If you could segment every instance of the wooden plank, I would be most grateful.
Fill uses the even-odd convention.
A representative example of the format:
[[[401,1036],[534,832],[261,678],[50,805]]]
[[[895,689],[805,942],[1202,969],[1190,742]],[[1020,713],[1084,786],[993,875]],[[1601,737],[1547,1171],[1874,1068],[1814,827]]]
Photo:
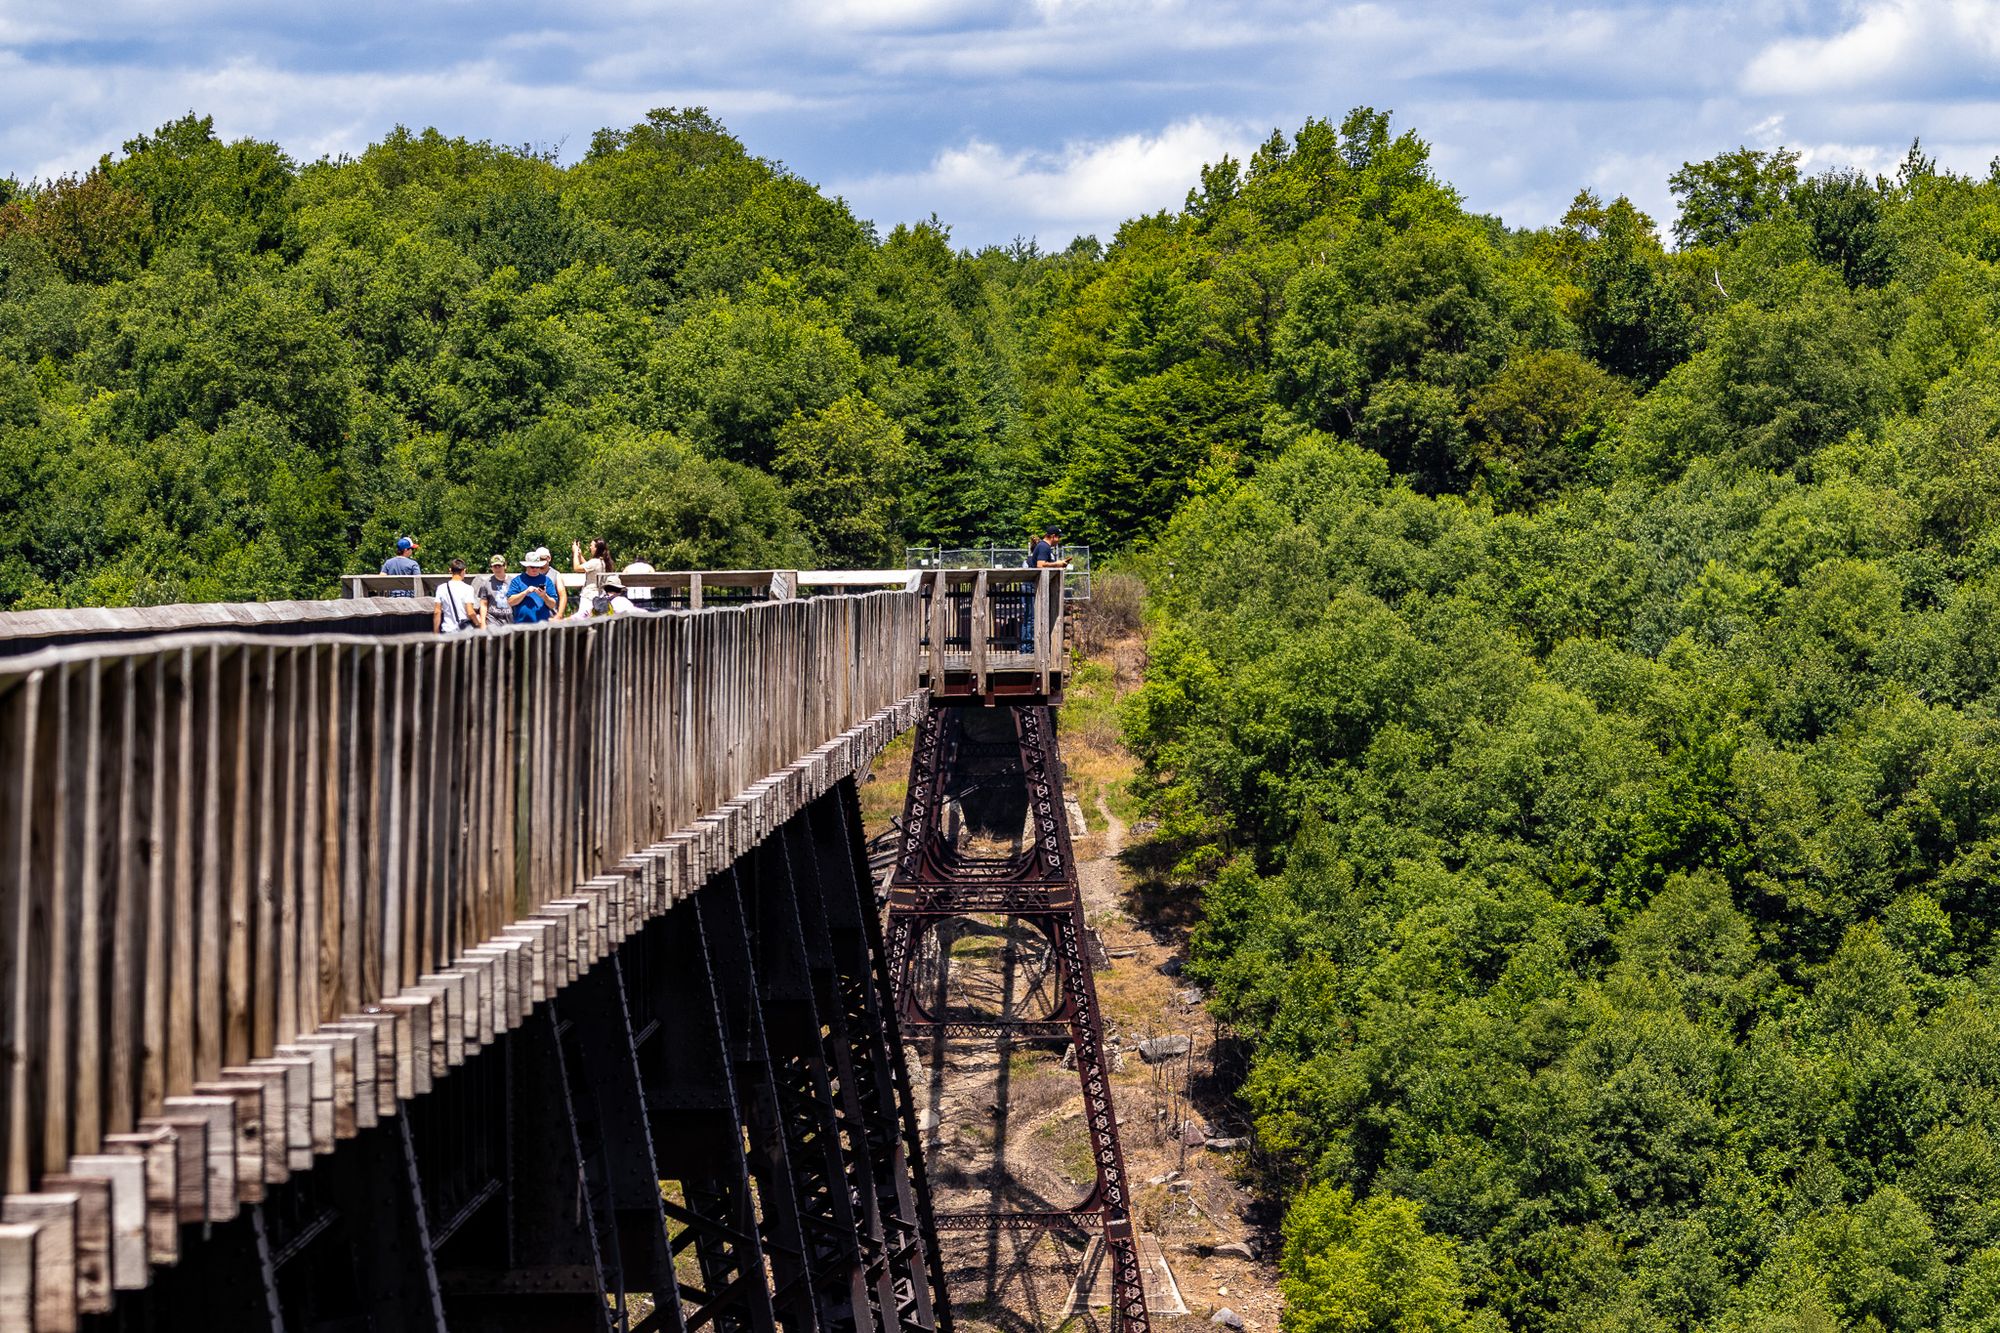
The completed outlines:
[[[74,811],[68,821],[71,845],[66,861],[72,879],[64,890],[73,931],[70,940],[75,990],[69,1001],[75,1011],[68,1095],[71,1099],[70,1143],[64,1155],[96,1151],[102,1144],[107,1043],[105,1036],[108,949],[107,928],[114,918],[115,904],[108,900],[103,831],[108,823],[115,834],[115,819],[105,819],[107,796],[115,813],[116,782],[107,785],[104,772],[118,763],[116,718],[106,727],[103,661],[81,665],[71,679],[72,711],[70,757]]]
[[[1032,625],[1035,649],[1034,668],[1036,672],[1038,693],[1046,698],[1049,690],[1050,666],[1056,646],[1055,641],[1060,631],[1054,627],[1063,620],[1058,609],[1047,629],[1039,625]],[[1040,618],[1050,606],[1051,584],[1055,583],[1054,596],[1061,598],[1060,582],[1051,578],[1053,571],[1041,568],[1037,572],[1037,587],[1027,614],[1032,618]]]
[[[469,974],[474,997],[470,1039],[480,1048],[491,1044],[495,1037],[497,1011],[504,1003],[504,977],[500,958],[491,952],[480,950],[467,950],[459,959],[453,970]],[[504,1031],[504,1018],[498,1024]]]
[[[265,1129],[270,1120],[264,1083],[257,1081],[216,1078],[197,1081],[194,1091],[197,1096],[228,1101],[233,1113],[234,1183],[237,1203],[258,1203],[265,1197]]]
[[[290,1136],[292,1080],[286,1067],[260,1063],[226,1067],[220,1072],[226,1082],[254,1084],[261,1088],[263,1094],[260,1106],[259,1138],[262,1162],[259,1178],[266,1184],[281,1184],[290,1178]],[[309,1113],[309,1099],[302,1104]]]
[[[39,802],[35,762],[43,672],[34,672],[14,684],[0,702],[0,754],[8,759],[5,778],[16,790],[18,801],[0,813],[0,902],[0,1024],[0,1193],[25,1193],[32,1187],[34,1171],[29,1055],[34,1039],[29,1028],[29,999],[33,962],[30,940],[30,846],[33,834],[30,815]]]
[[[175,715],[170,732],[174,771],[170,793],[174,811],[171,827],[171,860],[157,936],[148,940],[149,961],[157,939],[165,954],[166,985],[149,995],[149,1065],[159,1050],[163,1076],[154,1087],[149,1077],[148,1104],[156,1091],[162,1107],[170,1097],[188,1093],[195,1078],[194,1023],[197,876],[196,857],[198,793],[195,788],[201,750],[200,713],[197,707],[199,676],[196,655],[191,647],[163,659],[167,703]],[[164,1012],[154,1013],[153,1005],[163,1000]],[[153,1047],[156,1019],[158,1048]]]
[[[260,691],[254,688],[253,669],[262,650],[245,647],[238,650],[225,666],[221,724],[223,846],[225,858],[224,947],[222,1058],[225,1065],[241,1065],[250,1059],[253,1018],[253,980],[250,961],[254,926],[252,869],[253,791],[258,782],[252,739],[259,724]]]
[[[331,1099],[332,1134],[336,1140],[352,1139],[359,1131],[361,1091],[358,1082],[360,1039],[352,1032],[322,1030],[300,1036],[291,1046],[304,1049],[323,1048],[330,1053],[332,1082]],[[370,1106],[374,1105],[371,1087],[369,1095]]]
[[[175,1152],[176,1213],[179,1223],[210,1221],[209,1195],[212,1157],[209,1142],[211,1119],[209,1112],[184,1108],[140,1121],[140,1132],[163,1131],[173,1136]],[[221,1109],[233,1119],[233,1108],[225,1104]],[[234,1207],[232,1179],[229,1206]],[[233,1149],[228,1158],[233,1173]]]
[[[379,1028],[373,1023],[343,1021],[323,1025],[314,1036],[352,1037],[351,1074],[353,1097],[352,1117],[357,1130],[374,1128],[381,1120],[381,1099],[378,1087],[381,1071],[378,1043]]]
[[[549,969],[554,946],[557,927],[553,921],[535,917],[503,927],[502,936],[520,939],[527,947],[525,978],[525,1003],[531,1006],[546,1000],[554,991]]]
[[[144,995],[158,975],[144,972],[144,925],[150,888],[153,735],[158,719],[140,716],[141,708],[151,703],[149,676],[153,658],[126,657],[115,675],[118,762],[105,767],[107,822],[106,861],[111,890],[105,1131],[108,1136],[132,1132],[143,1109],[141,1089],[144,1058]]]
[[[366,1012],[349,1016],[338,1023],[325,1025],[326,1029],[353,1032],[362,1039],[357,1051],[357,1062],[372,1055],[371,1074],[367,1081],[373,1093],[376,1122],[395,1116],[397,1110],[398,1062],[398,1028],[396,1015],[376,1007]],[[364,1118],[362,1122],[364,1127],[370,1123]],[[356,1076],[359,1082],[359,1063]]]
[[[478,1050],[477,985],[469,973],[454,970],[422,975],[418,980],[419,985],[443,988],[446,997],[448,1018],[445,1046],[448,1064],[455,1067]]]
[[[69,1156],[70,1090],[67,1065],[74,1054],[68,1033],[74,975],[69,945],[71,895],[65,872],[71,844],[67,832],[72,796],[71,668],[65,668],[45,693],[35,762],[47,779],[48,800],[32,827],[29,936],[31,979],[28,992],[30,1084],[40,1090],[40,1131],[35,1176],[58,1167]]]
[[[354,923],[343,942],[343,953],[354,951],[347,961],[353,980],[346,996],[350,1009],[372,1002],[385,993],[381,986],[383,921],[385,815],[384,786],[391,781],[396,759],[392,746],[388,702],[397,682],[392,668],[398,659],[385,645],[376,644],[364,655],[365,670],[356,684],[361,696],[361,731],[356,742],[366,750],[366,766],[356,762],[357,777],[366,772],[358,802],[360,825],[356,830],[360,875],[349,883],[353,896],[346,908]]]
[[[325,686],[336,654],[318,649],[297,649],[294,656],[298,664],[299,721],[298,828],[295,890],[288,900],[296,900],[296,993],[291,1024],[280,1023],[286,1041],[311,1028],[327,1016],[319,1007],[322,984],[320,946],[322,885],[332,879],[335,848],[330,847],[324,820],[328,795],[322,756],[329,720]]]
[[[453,1066],[460,1062],[463,1019],[463,990],[455,983],[427,973],[408,993],[422,994],[433,1000],[429,1044],[431,1073],[434,1080],[445,1076]]]
[[[37,1231],[33,1285],[34,1327],[38,1333],[73,1333],[78,1326],[77,1215],[79,1200],[75,1193],[47,1192],[11,1195],[0,1200],[0,1222],[33,1226]]]
[[[276,1058],[304,1060],[309,1068],[309,1132],[311,1152],[318,1155],[330,1154],[335,1146],[334,1111],[334,1050],[330,1044],[297,1042],[280,1045],[273,1050]]]
[[[412,993],[406,990],[403,994],[383,999],[381,1008],[398,1019],[396,1088],[398,1096],[406,1099],[428,1093],[433,1086],[431,1069],[432,1009],[437,1002],[433,996]]]
[[[138,1290],[146,1286],[149,1276],[147,1160],[142,1156],[96,1154],[73,1156],[64,1175],[68,1178],[103,1182],[108,1192],[108,1247],[110,1287],[117,1290]]]
[[[359,957],[356,913],[360,896],[358,858],[359,764],[352,758],[360,715],[357,680],[362,651],[342,648],[329,654],[325,702],[327,734],[324,746],[326,814],[323,831],[327,869],[321,881],[319,1021],[331,1021],[347,1010],[349,995],[358,996]]]
[[[495,966],[492,1022],[496,1035],[516,1027],[521,1020],[526,986],[524,975],[530,948],[525,940],[503,937],[468,950],[465,955],[468,959],[492,958]]]
[[[223,662],[227,649],[218,644],[198,651],[196,705],[197,727],[197,887],[195,936],[194,1076],[197,1083],[215,1081],[224,1062],[224,1029],[226,1025],[225,964],[228,945],[225,918],[229,887],[229,858],[224,839],[227,830],[223,816],[226,701]],[[261,1180],[254,1182],[261,1195]]]
[[[380,818],[372,842],[375,872],[370,884],[379,886],[379,898],[374,905],[377,925],[364,937],[371,953],[364,965],[363,1002],[370,1003],[401,988],[407,913],[406,862],[410,853],[405,790],[410,740],[406,724],[409,695],[413,687],[415,650],[394,642],[386,646],[387,681],[375,703],[385,722],[384,745],[378,750]]]
[[[250,738],[255,779],[251,805],[253,840],[250,876],[254,926],[250,955],[254,962],[247,975],[251,988],[248,1054],[252,1059],[268,1056],[279,1038],[280,996],[288,991],[292,945],[288,891],[281,906],[277,880],[282,847],[277,803],[290,797],[287,780],[291,756],[279,750],[289,697],[287,670],[289,660],[274,645],[259,653],[252,676],[254,725]],[[282,1036],[294,1035],[295,1027],[287,1026]]]
[[[113,1305],[112,1258],[113,1233],[111,1192],[108,1181],[63,1173],[44,1176],[41,1186],[44,1193],[74,1196],[75,1254],[74,1269],[77,1312],[81,1314],[107,1314]]]
[[[145,1187],[145,1240],[147,1260],[152,1264],[172,1264],[178,1261],[181,1201],[180,1188],[181,1144],[178,1132],[162,1127],[108,1136],[105,1144],[107,1152],[135,1157],[143,1163]],[[199,1166],[200,1152],[193,1154]]]
[[[991,701],[988,689],[988,640],[990,636],[990,609],[987,571],[981,570],[974,575],[970,621],[971,676],[974,693]]]
[[[0,1223],[0,1329],[17,1330],[21,1333],[36,1333],[38,1326],[35,1303],[36,1255],[40,1226],[24,1223]]]
[[[945,657],[948,622],[948,577],[945,571],[940,570],[931,577],[931,593],[929,638],[931,647],[930,680],[934,690],[942,690],[946,672]]]
[[[314,1060],[307,1056],[286,1056],[275,1053],[252,1062],[252,1068],[281,1071],[283,1078],[284,1114],[282,1135],[273,1134],[273,1140],[282,1143],[287,1167],[294,1172],[311,1168],[314,1151],[313,1113],[314,1093]],[[330,1095],[330,1068],[328,1090]]]

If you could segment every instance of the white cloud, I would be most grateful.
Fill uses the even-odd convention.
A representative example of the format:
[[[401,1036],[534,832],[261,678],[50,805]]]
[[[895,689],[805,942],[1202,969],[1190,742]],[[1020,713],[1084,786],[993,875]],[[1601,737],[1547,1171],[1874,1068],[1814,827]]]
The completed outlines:
[[[1821,95],[1844,92],[1900,90],[1952,94],[1969,81],[2000,87],[2000,4],[1992,0],[1869,0],[1851,25],[1831,35],[1789,38],[1771,43],[1751,60],[1743,73],[1746,91],[1767,95]]]
[[[815,27],[870,32],[936,29],[974,16],[991,7],[980,0],[806,0],[796,8],[798,16]]]
[[[0,0],[0,176],[81,170],[131,136],[191,109],[214,114],[221,133],[277,139],[296,159],[363,148],[398,122],[507,143],[586,145],[595,128],[633,124],[655,105],[708,105],[757,153],[780,159],[882,223],[939,213],[972,246],[1033,232],[1051,246],[1082,230],[1108,236],[1125,217],[1179,204],[1203,163],[1361,103],[1386,109],[1433,144],[1436,167],[1477,208],[1523,226],[1554,221],[1579,186],[1626,195],[1670,223],[1665,178],[1677,165],[1743,144],[1802,148],[1810,169],[1843,164],[1890,171],[1914,135],[1949,168],[1983,174],[2000,127],[2000,0],[1450,0],[767,0],[567,0],[346,0],[333,11],[260,0]]]
[[[946,218],[1012,216],[1021,235],[1039,235],[1045,243],[1059,245],[1078,234],[1093,233],[1107,241],[1121,222],[1134,216],[1179,207],[1202,167],[1227,155],[1244,156],[1257,138],[1243,125],[1196,118],[1177,122],[1155,133],[1132,133],[1095,141],[1072,141],[1053,151],[1030,149],[1008,150],[978,139],[939,152],[928,169],[916,173],[880,175],[830,187],[864,204],[886,204],[897,212],[874,220],[883,225],[937,213]]]

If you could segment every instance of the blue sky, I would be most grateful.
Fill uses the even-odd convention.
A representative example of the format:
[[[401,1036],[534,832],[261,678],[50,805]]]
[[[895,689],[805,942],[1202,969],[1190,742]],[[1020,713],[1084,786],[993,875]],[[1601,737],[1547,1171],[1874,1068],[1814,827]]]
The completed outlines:
[[[356,0],[308,5],[258,0],[0,0],[0,175],[43,176],[83,168],[130,136],[192,108],[213,115],[221,133],[275,139],[300,159],[360,149],[397,123],[580,155],[596,127],[634,123],[653,105],[708,105],[757,153],[779,159],[882,226],[938,213],[966,246],[1032,236],[1053,247],[1084,231],[1108,237],[1123,217],[1179,204],[1200,165],[1314,116],[1337,118],[1357,103],[1389,109],[1433,144],[1435,165],[1478,208],[1522,226],[1554,221],[1579,187],[1630,195],[1664,224],[1672,217],[1665,179],[1679,163],[1741,144],[1800,148],[1810,169],[1839,164],[1890,171],[1915,134],[1948,168],[1984,174],[2000,143],[2000,0],[1738,0],[1734,3],[1301,3],[1296,0],[832,0],[769,4],[587,0],[560,6],[513,0]]]

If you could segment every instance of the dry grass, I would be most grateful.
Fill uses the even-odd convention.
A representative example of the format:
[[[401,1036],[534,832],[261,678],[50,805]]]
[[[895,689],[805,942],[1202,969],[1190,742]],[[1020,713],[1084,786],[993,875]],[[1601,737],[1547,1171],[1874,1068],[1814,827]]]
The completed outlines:
[[[914,745],[914,729],[897,738],[878,755],[858,788],[865,833],[871,839],[888,830],[893,820],[901,816],[908,786],[909,768]]]
[[[1110,645],[1138,636],[1142,628],[1146,586],[1137,576],[1127,573],[1104,573],[1093,576],[1091,600],[1079,604],[1074,628],[1080,654],[1093,657],[1102,655]]]

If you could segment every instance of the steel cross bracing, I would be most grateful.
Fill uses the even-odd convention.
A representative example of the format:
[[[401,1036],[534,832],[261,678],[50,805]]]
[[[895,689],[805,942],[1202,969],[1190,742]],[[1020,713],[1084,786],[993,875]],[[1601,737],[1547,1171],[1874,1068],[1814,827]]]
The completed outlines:
[[[889,886],[888,956],[902,1033],[939,1040],[955,1037],[1067,1037],[1073,1045],[1096,1172],[1096,1185],[1084,1203],[1069,1211],[939,1214],[939,1230],[1035,1230],[1098,1221],[1112,1262],[1114,1327],[1125,1333],[1147,1333],[1149,1326],[1129,1190],[1118,1134],[1100,1017],[1086,944],[1086,929],[1061,787],[1061,770],[1052,709],[1040,704],[994,708],[933,704],[918,724],[903,822],[903,838]],[[922,953],[927,939],[946,921],[976,915],[1004,915],[1032,928],[1047,939],[1057,980],[1055,1002],[1046,1013],[971,1016],[945,1013],[928,1000]],[[1027,797],[1024,836],[1008,851],[986,854],[969,851],[953,829],[954,806],[983,786],[1001,786],[1018,782]],[[1012,737],[969,734],[972,717],[984,732],[1012,730]]]
[[[398,1113],[373,1116],[324,1169],[295,1174],[116,1307],[97,1327],[146,1333],[223,1328],[288,1333],[357,1328],[464,1333],[951,1333],[932,1213],[900,1041],[887,1004],[889,977],[852,780],[809,805],[706,886],[605,957]]]

